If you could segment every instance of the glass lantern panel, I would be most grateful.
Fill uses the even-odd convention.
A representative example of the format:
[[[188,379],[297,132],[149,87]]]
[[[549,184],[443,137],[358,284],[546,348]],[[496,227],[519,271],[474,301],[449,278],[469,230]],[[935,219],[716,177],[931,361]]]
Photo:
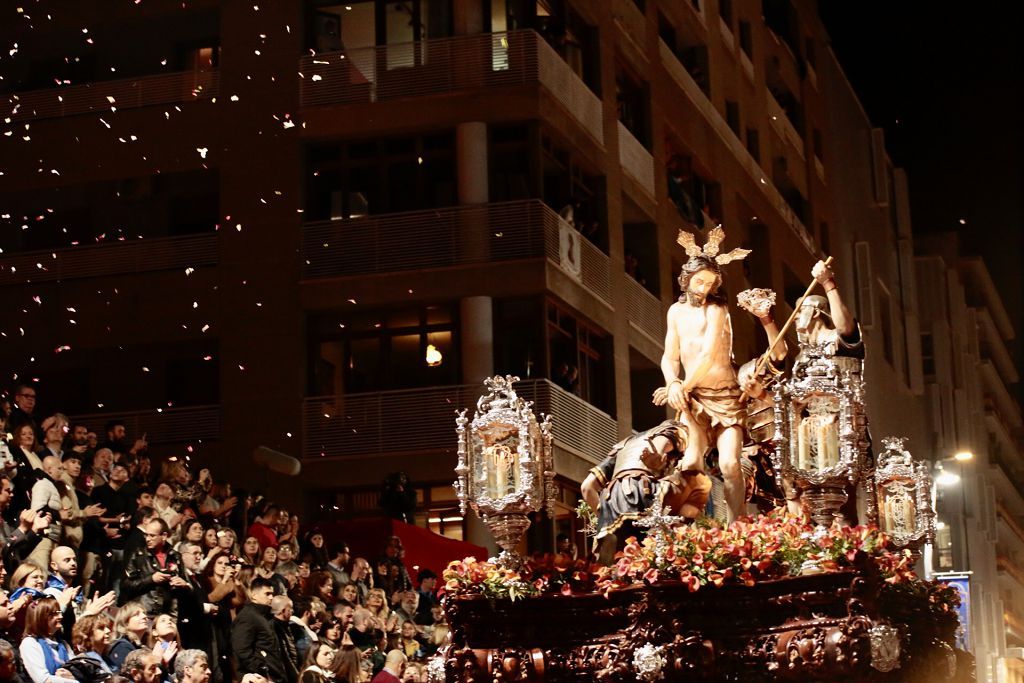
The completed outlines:
[[[480,429],[476,436],[478,447],[474,449],[474,459],[477,465],[475,472],[480,494],[487,498],[498,499],[518,491],[520,477],[518,457],[519,441],[519,430],[517,425],[509,423],[491,423]]]
[[[792,413],[796,418],[796,469],[808,471],[821,471],[836,466],[839,462],[840,455],[839,444],[839,427],[840,407],[838,397],[826,395],[813,395],[801,402],[793,401]]]
[[[898,480],[884,483],[879,488],[879,521],[881,530],[890,534],[911,534],[915,532],[917,523],[916,516],[915,491],[913,483]]]

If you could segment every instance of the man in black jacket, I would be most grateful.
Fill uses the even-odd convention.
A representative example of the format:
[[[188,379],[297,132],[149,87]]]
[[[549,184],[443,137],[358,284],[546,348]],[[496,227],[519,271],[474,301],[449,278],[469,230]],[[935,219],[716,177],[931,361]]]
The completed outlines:
[[[183,568],[181,587],[175,590],[178,604],[178,627],[183,649],[198,649],[208,653],[212,650],[213,636],[210,619],[205,615],[212,614],[218,607],[208,602],[208,594],[199,581],[199,567],[203,554],[201,546],[195,543],[185,541],[180,547],[180,551]],[[211,658],[212,663],[216,663],[216,658]]]
[[[172,590],[176,584],[185,582],[180,575],[181,562],[179,557],[167,543],[169,531],[166,523],[163,519],[157,518],[145,524],[144,533],[146,547],[135,551],[126,559],[125,572],[120,589],[120,597],[123,601],[136,600],[140,601],[150,617],[154,618],[161,614],[169,614],[173,617],[177,617],[177,601]]]
[[[271,612],[273,619],[273,626],[280,645],[281,660],[285,667],[286,680],[281,683],[298,683],[299,675],[299,670],[301,663],[298,659],[298,649],[291,629],[292,603],[291,599],[283,595],[277,595],[272,598],[271,607]]]
[[[257,673],[276,683],[285,683],[288,679],[285,665],[281,658],[281,646],[271,622],[272,618],[270,605],[274,594],[273,583],[267,579],[258,576],[252,580],[249,590],[249,601],[239,612],[232,627],[232,648],[238,661],[238,674]]]

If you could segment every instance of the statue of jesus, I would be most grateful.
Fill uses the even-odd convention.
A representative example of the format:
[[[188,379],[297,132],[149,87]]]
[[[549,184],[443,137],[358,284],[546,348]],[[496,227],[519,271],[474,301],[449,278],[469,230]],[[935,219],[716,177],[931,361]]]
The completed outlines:
[[[666,385],[655,392],[654,403],[661,406],[667,403],[679,412],[681,421],[686,424],[690,434],[680,470],[703,470],[705,455],[712,445],[717,446],[727,505],[727,518],[730,522],[742,514],[745,494],[744,480],[740,465],[745,415],[732,354],[732,330],[730,317],[725,300],[718,294],[722,281],[721,265],[744,258],[750,251],[737,248],[726,254],[719,254],[719,246],[725,236],[722,228],[716,227],[711,231],[703,249],[696,246],[693,235],[681,231],[679,239],[690,258],[682,268],[679,279],[682,295],[668,310],[666,339],[661,365]]]

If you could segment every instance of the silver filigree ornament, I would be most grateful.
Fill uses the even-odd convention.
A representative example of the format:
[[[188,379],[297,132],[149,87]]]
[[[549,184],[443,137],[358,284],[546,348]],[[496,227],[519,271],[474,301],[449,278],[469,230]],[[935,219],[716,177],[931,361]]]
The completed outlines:
[[[891,672],[900,666],[901,642],[899,631],[891,625],[885,624],[877,624],[870,629],[869,634],[871,654],[871,667],[883,673]]]
[[[426,667],[428,683],[442,683],[446,680],[445,667],[445,657],[440,655],[435,655],[427,660]]]
[[[664,653],[664,647],[647,643],[634,651],[633,660],[633,665],[637,675],[637,679],[646,683],[650,683],[664,678],[664,670],[668,663],[667,659]]]
[[[488,527],[502,551],[498,561],[509,567],[518,567],[523,560],[514,551],[530,525],[529,514],[545,508],[553,516],[556,493],[552,449],[551,416],[546,416],[539,423],[532,409],[532,403],[519,398],[512,385],[520,379],[512,376],[496,376],[485,380],[487,393],[479,398],[472,421],[466,417],[466,410],[456,411],[456,431],[458,442],[455,489],[463,515],[470,506]]]
[[[752,288],[740,292],[737,296],[737,303],[740,308],[759,318],[763,318],[767,316],[776,302],[776,294],[773,290],[762,288]]]
[[[835,356],[829,345],[803,345],[791,377],[777,385],[774,395],[775,427],[773,462],[780,487],[791,481],[800,495],[801,503],[816,524],[829,527],[848,498],[847,486],[869,480],[872,475],[868,447],[861,360]],[[873,497],[869,501],[868,522],[874,522],[875,514]]]
[[[935,513],[931,498],[932,478],[928,464],[923,461],[915,460],[905,446],[906,439],[898,437],[887,437],[882,439],[884,450],[879,454],[874,477],[874,484],[879,512],[878,516],[880,529],[889,535],[896,547],[911,549],[916,552],[923,544],[933,542],[935,531]]]

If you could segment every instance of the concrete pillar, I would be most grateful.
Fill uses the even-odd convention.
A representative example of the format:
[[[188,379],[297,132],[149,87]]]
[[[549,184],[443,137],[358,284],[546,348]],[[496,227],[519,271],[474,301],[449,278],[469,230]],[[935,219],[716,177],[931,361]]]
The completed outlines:
[[[493,375],[494,371],[493,307],[491,297],[483,296],[464,297],[460,302],[460,328],[462,379],[463,383],[472,384],[482,383],[485,378]]]
[[[460,205],[485,203],[489,201],[488,153],[487,126],[484,122],[466,122],[456,125],[456,156],[458,185],[457,192]]]

